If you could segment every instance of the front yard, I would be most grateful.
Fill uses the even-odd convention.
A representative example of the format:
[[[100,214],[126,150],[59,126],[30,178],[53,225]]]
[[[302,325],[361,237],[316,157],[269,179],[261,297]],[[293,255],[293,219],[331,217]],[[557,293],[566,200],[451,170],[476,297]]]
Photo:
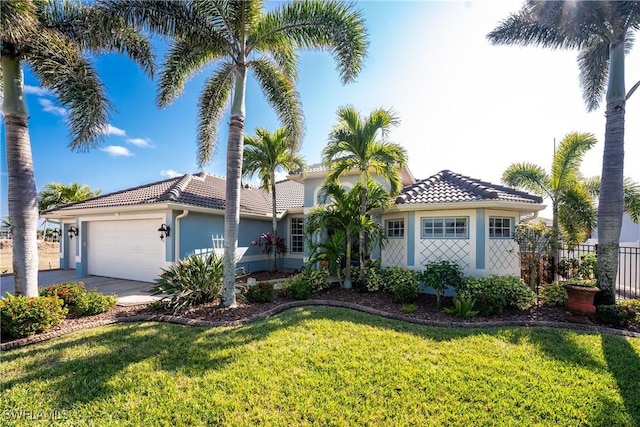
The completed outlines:
[[[169,324],[143,323],[122,324],[88,330],[2,354],[2,392],[3,424],[32,425],[35,418],[42,425],[185,425],[559,425],[568,426],[593,425],[640,426],[640,339],[544,328],[449,329],[415,325],[344,309],[315,307],[294,309],[260,322],[234,328],[202,328]]]

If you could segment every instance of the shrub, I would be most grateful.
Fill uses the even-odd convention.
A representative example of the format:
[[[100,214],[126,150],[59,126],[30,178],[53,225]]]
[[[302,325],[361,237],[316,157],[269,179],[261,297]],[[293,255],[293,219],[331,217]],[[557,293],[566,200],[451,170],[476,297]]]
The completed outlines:
[[[296,300],[303,300],[308,298],[312,292],[312,288],[309,282],[304,279],[303,275],[299,275],[287,280],[285,283],[285,294],[288,298]]]
[[[82,282],[70,282],[51,285],[39,291],[40,296],[56,296],[64,301],[64,307],[68,309],[69,316],[77,317],[90,316],[106,312],[115,306],[117,302],[117,298],[115,294],[105,295],[93,290],[88,291]]]
[[[554,283],[543,285],[540,290],[544,305],[555,306],[564,306],[564,305],[568,299],[568,295],[564,285],[558,282],[552,282]]]
[[[600,305],[596,307],[596,318],[599,323],[619,328],[625,328],[636,324],[640,324],[640,300],[634,299],[636,300],[625,300],[613,305]]]
[[[300,275],[304,281],[308,283],[311,288],[311,292],[318,292],[329,287],[330,287],[329,278],[329,270],[326,268],[321,268],[317,269],[307,269],[303,271]]]
[[[169,307],[175,312],[183,311],[193,306],[213,301],[217,296],[221,288],[223,280],[223,259],[212,253],[206,256],[192,255],[183,260],[179,263],[162,270],[159,279],[154,280],[156,284],[152,289],[152,295],[167,294],[170,298]]]
[[[382,275],[383,289],[392,292],[395,287],[399,285],[409,285],[418,284],[418,278],[416,272],[407,268],[399,267],[388,267],[382,270]]]
[[[105,295],[95,290],[91,290],[84,293],[79,296],[75,303],[74,311],[74,315],[81,317],[84,316],[91,316],[106,312],[113,308],[117,302],[117,298],[115,294]]]
[[[476,301],[474,299],[460,298],[454,298],[454,306],[451,308],[444,308],[444,311],[448,314],[455,315],[455,316],[468,318],[476,316],[480,312],[473,309]]]
[[[54,284],[39,290],[39,296],[56,296],[64,301],[64,305],[69,309],[70,314],[74,315],[76,306],[76,302],[86,291],[84,284],[81,282],[70,282],[64,283]]]
[[[490,315],[508,308],[512,308],[523,310],[532,306],[536,301],[536,295],[522,280],[514,276],[498,276],[494,275],[486,278],[471,277],[467,278],[459,289],[458,294],[458,298],[472,299],[476,300],[479,313],[485,315]]]
[[[61,322],[66,316],[68,311],[64,306],[64,301],[56,296],[49,296],[33,297],[19,296],[15,297],[7,292],[7,298],[0,299],[0,322],[2,334],[15,338],[21,338],[45,331]]]
[[[461,267],[455,262],[444,260],[433,262],[425,264],[425,269],[421,274],[421,278],[424,282],[425,286],[435,290],[438,308],[441,308],[441,300],[444,293],[447,288],[451,287],[456,291],[462,284],[464,279]]]
[[[365,287],[367,291],[372,292],[383,290],[385,286],[381,270],[378,263],[366,266],[364,272],[365,279],[366,283]]]
[[[275,296],[274,287],[273,283],[267,282],[259,282],[253,286],[249,287],[245,295],[248,301],[253,302],[264,303],[273,301]]]
[[[402,307],[402,311],[405,313],[410,314],[415,313],[417,310],[417,305],[415,304],[404,304]]]

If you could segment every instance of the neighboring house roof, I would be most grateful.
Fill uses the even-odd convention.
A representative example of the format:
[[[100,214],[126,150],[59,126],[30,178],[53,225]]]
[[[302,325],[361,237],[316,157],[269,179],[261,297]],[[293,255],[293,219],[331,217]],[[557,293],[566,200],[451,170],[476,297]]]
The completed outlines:
[[[57,207],[45,212],[45,214],[53,214],[86,209],[121,207],[124,206],[138,206],[170,203],[219,210],[224,210],[226,201],[226,182],[224,178],[201,172],[194,175],[188,174],[136,187]],[[240,212],[245,213],[263,215],[271,215],[271,197],[269,193],[257,187],[245,185],[241,189]],[[303,204],[303,185],[292,181],[282,181],[276,184],[277,208],[278,214],[292,207],[301,208]]]
[[[452,203],[476,201],[491,201],[489,200],[538,204],[543,202],[542,197],[534,195],[521,191],[466,176],[447,170],[443,170],[428,178],[420,180],[413,184],[405,186],[395,201],[395,205],[406,204],[419,204]]]
[[[331,169],[323,163],[317,163],[315,164],[307,165],[304,169],[304,171],[301,170],[291,171],[288,178],[297,182],[303,182],[305,178],[325,177]],[[404,167],[400,169],[400,180],[403,185],[407,185],[416,181],[412,173],[406,164]],[[359,170],[352,170],[346,174],[359,175]]]

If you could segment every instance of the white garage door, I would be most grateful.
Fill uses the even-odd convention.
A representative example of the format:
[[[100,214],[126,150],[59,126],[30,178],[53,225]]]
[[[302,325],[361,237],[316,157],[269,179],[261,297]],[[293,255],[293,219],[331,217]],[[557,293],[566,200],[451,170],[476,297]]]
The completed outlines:
[[[149,282],[153,282],[158,276],[165,259],[165,243],[160,240],[157,230],[162,222],[158,219],[153,220],[99,221],[88,223],[87,253],[88,257],[88,274]]]

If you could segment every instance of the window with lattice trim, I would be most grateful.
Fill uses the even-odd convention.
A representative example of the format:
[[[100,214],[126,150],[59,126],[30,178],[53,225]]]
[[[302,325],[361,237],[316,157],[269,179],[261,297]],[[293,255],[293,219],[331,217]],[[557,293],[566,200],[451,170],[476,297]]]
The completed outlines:
[[[512,238],[512,219],[503,217],[489,217],[489,237],[494,239],[507,238]]]
[[[435,217],[431,218],[421,218],[421,239],[440,238],[447,238],[464,239],[468,238],[468,217]]]
[[[404,219],[393,219],[391,220],[386,220],[385,223],[386,234],[388,238],[397,238],[399,239],[404,238]]]

